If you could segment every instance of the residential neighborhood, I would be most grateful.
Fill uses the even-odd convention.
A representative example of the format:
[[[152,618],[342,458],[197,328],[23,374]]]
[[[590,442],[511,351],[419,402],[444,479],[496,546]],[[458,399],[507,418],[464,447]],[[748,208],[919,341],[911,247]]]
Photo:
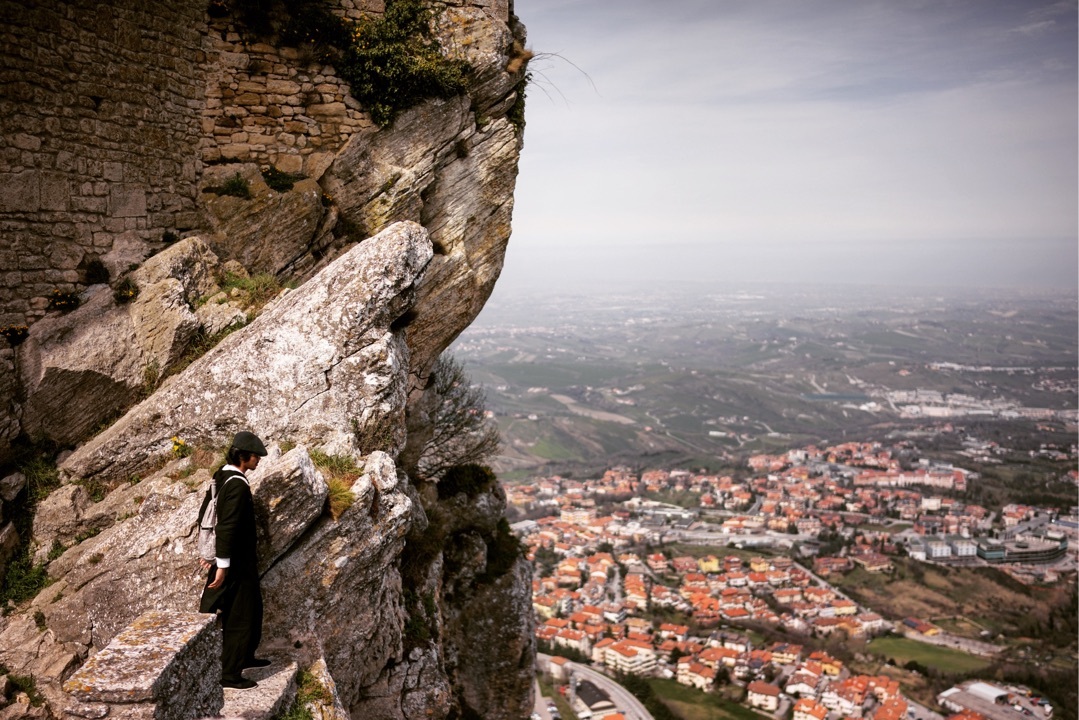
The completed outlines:
[[[908,717],[909,702],[893,678],[855,673],[826,651],[788,642],[763,641],[747,628],[768,627],[811,638],[868,638],[896,631],[934,635],[936,628],[914,617],[896,624],[841,593],[826,578],[860,568],[869,573],[889,573],[898,554],[929,562],[994,563],[1011,568],[1017,577],[1046,576],[1045,565],[1070,561],[1068,529],[1046,511],[1033,506],[1009,505],[999,515],[953,497],[977,477],[956,467],[902,468],[899,449],[864,443],[850,443],[819,449],[811,446],[779,455],[755,455],[748,460],[751,477],[742,480],[679,470],[649,470],[638,474],[625,467],[611,468],[594,481],[547,477],[528,485],[506,487],[509,502],[525,509],[550,508],[551,515],[514,524],[534,563],[533,599],[540,651],[589,663],[612,676],[662,677],[704,692],[735,686],[745,707],[796,720],[854,717],[894,720]],[[712,548],[735,547],[736,552],[701,551]],[[651,497],[679,498],[680,506]]]

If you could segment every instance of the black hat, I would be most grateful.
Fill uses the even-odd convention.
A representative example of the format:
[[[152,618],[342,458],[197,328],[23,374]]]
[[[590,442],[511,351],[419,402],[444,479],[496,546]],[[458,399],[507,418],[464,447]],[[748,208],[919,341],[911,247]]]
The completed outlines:
[[[232,442],[232,447],[236,449],[248,452],[253,453],[259,456],[266,456],[268,453],[262,441],[255,434],[245,431],[237,432]]]

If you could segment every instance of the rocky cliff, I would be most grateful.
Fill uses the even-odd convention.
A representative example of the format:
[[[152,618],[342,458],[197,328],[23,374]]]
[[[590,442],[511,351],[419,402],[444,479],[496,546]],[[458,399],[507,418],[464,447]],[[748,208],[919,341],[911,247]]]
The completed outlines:
[[[15,675],[34,676],[53,716],[84,712],[60,687],[64,678],[144,611],[191,610],[200,586],[192,547],[194,516],[216,455],[238,428],[252,429],[275,446],[252,483],[262,523],[268,639],[303,668],[325,668],[334,706],[360,717],[522,717],[531,702],[530,571],[500,522],[505,501],[496,484],[474,494],[439,491],[408,474],[426,431],[424,386],[431,363],[481,310],[499,274],[508,237],[518,155],[525,38],[509,4],[498,0],[434,2],[426,6],[429,43],[446,58],[468,62],[463,87],[374,118],[318,48],[287,39],[287,15],[272,15],[256,34],[251,18],[221,2],[73,2],[5,3],[7,72],[23,74],[1,101],[0,210],[11,240],[5,244],[0,351],[0,463],[25,466],[30,449],[59,448],[61,486],[37,504],[32,526],[11,524],[11,510],[29,507],[34,482],[9,471],[0,482],[0,561],[23,550],[46,566],[51,585],[0,620],[0,663]],[[350,23],[376,22],[393,11],[381,2],[342,0],[327,7]],[[259,282],[269,283],[271,298],[256,299]]]

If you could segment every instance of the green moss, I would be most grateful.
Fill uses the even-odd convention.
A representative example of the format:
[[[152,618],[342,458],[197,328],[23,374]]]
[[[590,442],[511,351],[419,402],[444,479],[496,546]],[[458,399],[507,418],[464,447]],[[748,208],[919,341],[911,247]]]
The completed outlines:
[[[516,97],[514,103],[507,112],[506,117],[514,126],[519,134],[524,131],[525,123],[525,106],[527,85],[532,81],[532,73],[525,73],[518,81],[515,87]]]

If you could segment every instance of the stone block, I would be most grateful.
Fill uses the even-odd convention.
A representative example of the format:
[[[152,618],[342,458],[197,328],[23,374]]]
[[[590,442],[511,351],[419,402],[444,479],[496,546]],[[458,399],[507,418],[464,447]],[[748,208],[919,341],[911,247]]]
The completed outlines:
[[[134,217],[145,216],[147,211],[146,192],[143,187],[130,184],[111,185],[108,197],[108,214],[112,217]]]
[[[37,212],[40,207],[40,178],[38,173],[34,171],[25,171],[18,173],[7,173],[0,175],[0,212]]]
[[[93,213],[96,215],[105,215],[105,198],[71,198],[71,209],[78,213]]]
[[[140,616],[98,653],[90,658],[63,686],[63,690],[83,702],[107,703],[116,708],[108,716],[123,717],[126,711],[141,711],[142,707],[153,708],[151,716],[159,720],[185,720],[215,715],[223,708],[224,700],[220,679],[221,636],[214,616],[205,614],[152,611]]]
[[[308,106],[307,111],[310,115],[323,118],[330,117],[345,117],[347,108],[343,102],[328,102],[315,104]]]
[[[42,174],[40,184],[40,206],[43,210],[64,212],[68,210],[72,194],[72,189],[67,176],[61,173],[49,172]]]
[[[11,144],[16,147],[22,150],[35,151],[39,150],[41,145],[41,140],[37,137],[22,133],[17,133],[11,137]]]
[[[275,166],[283,172],[292,173],[301,173],[303,168],[303,158],[298,155],[278,155],[275,160]]]
[[[300,85],[294,81],[284,80],[272,79],[267,82],[266,87],[267,92],[284,95],[292,95],[300,92]]]

